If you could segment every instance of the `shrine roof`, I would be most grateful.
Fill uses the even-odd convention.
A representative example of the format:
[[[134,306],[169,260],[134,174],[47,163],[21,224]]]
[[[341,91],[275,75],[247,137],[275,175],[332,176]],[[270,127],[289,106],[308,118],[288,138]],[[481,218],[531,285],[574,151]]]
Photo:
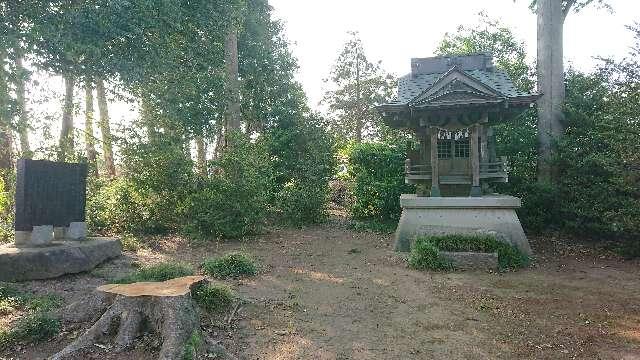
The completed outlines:
[[[447,74],[455,70],[472,78],[506,98],[524,97],[534,95],[529,93],[518,90],[507,74],[503,71],[494,67],[492,63],[492,58],[490,54],[478,54],[466,56],[446,56],[427,58],[412,59],[412,72],[398,79],[398,98],[388,105],[401,105],[408,104],[421,95]]]

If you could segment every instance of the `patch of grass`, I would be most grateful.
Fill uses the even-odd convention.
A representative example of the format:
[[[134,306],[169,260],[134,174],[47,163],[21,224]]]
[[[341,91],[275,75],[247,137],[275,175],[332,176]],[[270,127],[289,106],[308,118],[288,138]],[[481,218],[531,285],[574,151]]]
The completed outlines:
[[[160,282],[176,278],[193,275],[195,271],[191,265],[173,262],[166,262],[144,267],[131,274],[120,279],[115,280],[113,283],[120,284],[127,284],[139,282]]]
[[[184,349],[183,360],[192,360],[196,359],[198,349],[202,342],[201,334],[197,331],[194,331],[189,339],[186,344]]]
[[[494,237],[489,235],[473,235],[451,234],[452,235],[433,236],[421,237],[417,239],[412,249],[409,261],[411,267],[416,269],[447,270],[453,267],[440,257],[439,251],[462,252],[483,252],[490,253],[497,252],[499,265],[501,269],[513,269],[525,267],[529,265],[530,261],[529,257],[514,246],[500,241]]]
[[[48,294],[43,296],[28,296],[25,305],[28,310],[36,312],[48,312],[60,307],[63,303],[61,296]]]
[[[192,295],[195,301],[206,310],[210,312],[218,311],[227,307],[233,302],[235,295],[231,288],[229,286],[222,284],[209,284],[205,285],[201,285],[195,289]]]
[[[59,333],[61,326],[60,320],[48,313],[44,312],[39,312],[20,319],[15,325],[12,331],[17,340],[34,342],[47,340],[53,337]]]
[[[60,321],[49,312],[62,305],[62,299],[56,295],[38,295],[26,294],[13,285],[5,283],[0,283],[0,315],[8,315],[18,311],[24,312],[24,315],[14,322],[9,329],[0,329],[0,350],[19,342],[36,342],[46,340],[58,334],[61,327]]]
[[[388,222],[377,220],[353,220],[349,222],[349,228],[354,231],[361,232],[367,232],[367,231],[381,234],[385,234],[392,233],[396,230],[397,222]]]
[[[51,294],[43,295],[36,295],[26,294],[20,291],[14,286],[10,284],[2,283],[0,285],[0,313],[5,315],[17,310],[26,310],[32,312],[47,312],[55,309],[62,305],[62,299],[60,296]]]
[[[256,264],[250,256],[241,252],[231,252],[221,257],[208,259],[201,265],[205,273],[211,276],[222,279],[233,277],[233,278],[237,278],[245,276],[253,276],[257,274],[258,269]]]
[[[418,239],[411,250],[410,256],[408,262],[410,267],[417,270],[434,270],[438,271],[445,270],[449,270],[453,269],[453,265],[439,255],[439,249],[432,243],[428,241],[423,241],[422,239]]]

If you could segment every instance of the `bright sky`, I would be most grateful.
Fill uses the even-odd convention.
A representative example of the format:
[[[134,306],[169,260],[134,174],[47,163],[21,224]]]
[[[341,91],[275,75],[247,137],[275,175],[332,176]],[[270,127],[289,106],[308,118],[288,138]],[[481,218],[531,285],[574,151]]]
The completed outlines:
[[[513,30],[516,35],[527,44],[527,49],[532,62],[536,52],[536,17],[528,8],[530,0],[454,0],[445,1],[424,0],[269,0],[275,11],[276,17],[284,21],[287,35],[292,44],[293,54],[298,58],[300,67],[298,78],[308,95],[310,105],[315,109],[323,94],[323,79],[328,76],[332,65],[346,40],[347,31],[359,31],[370,60],[382,60],[383,67],[389,72],[400,75],[410,72],[410,58],[432,56],[437,45],[446,32],[454,32],[458,25],[472,26],[478,22],[478,13],[483,10],[492,18],[497,18]],[[592,69],[595,63],[594,56],[619,58],[625,56],[633,41],[632,33],[624,27],[640,20],[640,0],[608,0],[614,9],[614,14],[594,7],[588,8],[577,14],[571,13],[565,24],[565,60],[578,69],[586,71]]]

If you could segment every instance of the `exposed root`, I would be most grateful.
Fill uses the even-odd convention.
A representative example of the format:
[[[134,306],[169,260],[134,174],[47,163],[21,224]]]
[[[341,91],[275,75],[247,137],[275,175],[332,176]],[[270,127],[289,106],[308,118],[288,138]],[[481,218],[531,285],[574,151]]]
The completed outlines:
[[[158,295],[153,294],[153,285],[141,283],[145,290],[141,295],[127,296],[130,289],[132,293],[140,292],[140,287],[135,284],[119,286],[118,290],[112,292],[120,294],[114,297],[107,296],[93,302],[93,309],[100,309],[104,305],[105,310],[100,318],[82,335],[61,351],[51,357],[50,360],[62,360],[81,351],[106,338],[113,324],[118,320],[119,326],[115,339],[116,351],[122,351],[128,349],[141,332],[141,327],[145,319],[162,339],[162,345],[158,360],[174,360],[182,358],[185,350],[185,346],[194,332],[200,332],[200,320],[197,308],[191,297],[189,289],[205,280],[200,277],[191,277],[193,281],[157,283]],[[167,287],[178,286],[187,286],[186,291],[177,291],[167,295]]]

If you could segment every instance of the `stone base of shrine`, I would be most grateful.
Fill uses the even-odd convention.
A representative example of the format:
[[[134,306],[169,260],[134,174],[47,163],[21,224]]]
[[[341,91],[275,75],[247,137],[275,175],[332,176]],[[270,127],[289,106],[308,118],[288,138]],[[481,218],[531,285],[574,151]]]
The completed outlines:
[[[0,245],[0,281],[11,282],[53,278],[68,274],[78,273],[91,270],[106,260],[120,256],[122,249],[120,241],[114,238],[88,238],[84,241],[54,241],[47,247],[18,247],[13,244]]]
[[[416,238],[423,235],[470,234],[493,235],[499,240],[514,245],[528,255],[532,254],[531,248],[515,211],[521,204],[521,200],[515,197],[499,195],[478,197],[419,197],[413,194],[403,194],[400,199],[402,214],[395,235],[395,251],[408,252]]]

